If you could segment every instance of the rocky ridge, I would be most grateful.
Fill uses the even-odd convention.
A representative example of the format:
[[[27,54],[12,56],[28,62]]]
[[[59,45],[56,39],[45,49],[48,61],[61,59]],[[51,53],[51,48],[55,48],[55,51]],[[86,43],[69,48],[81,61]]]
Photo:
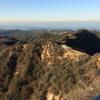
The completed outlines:
[[[100,80],[100,54],[98,53],[97,53],[93,55],[88,54],[79,50],[77,50],[65,44],[59,44],[53,40],[51,39],[47,40],[43,42],[41,42],[29,43],[10,46],[0,52],[0,100],[89,100],[93,99],[96,94],[97,96],[100,92],[100,84],[99,86]]]

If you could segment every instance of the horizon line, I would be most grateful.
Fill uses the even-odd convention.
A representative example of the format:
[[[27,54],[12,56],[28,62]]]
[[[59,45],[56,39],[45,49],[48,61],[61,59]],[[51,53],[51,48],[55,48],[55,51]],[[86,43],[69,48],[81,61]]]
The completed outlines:
[[[76,22],[96,22],[100,23],[100,20],[64,20],[52,21],[54,20],[50,21],[45,21],[47,20],[43,21],[12,21],[4,22],[0,21],[0,24],[25,24],[23,23],[27,24],[30,23],[28,24],[33,23],[62,23],[69,22],[67,23]]]

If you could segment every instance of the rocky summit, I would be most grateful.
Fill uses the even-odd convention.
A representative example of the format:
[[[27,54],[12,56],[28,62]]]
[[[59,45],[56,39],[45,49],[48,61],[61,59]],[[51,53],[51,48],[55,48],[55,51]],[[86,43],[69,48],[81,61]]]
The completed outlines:
[[[50,34],[46,33],[28,34],[14,34],[14,33],[9,36],[6,36],[0,37],[0,100],[93,100],[96,96],[100,94],[100,53],[99,55],[100,49],[100,40],[98,34],[99,33],[94,33],[87,30],[79,30],[79,31],[63,33],[64,34]],[[13,43],[11,42],[13,39]],[[11,44],[9,45],[6,44]]]

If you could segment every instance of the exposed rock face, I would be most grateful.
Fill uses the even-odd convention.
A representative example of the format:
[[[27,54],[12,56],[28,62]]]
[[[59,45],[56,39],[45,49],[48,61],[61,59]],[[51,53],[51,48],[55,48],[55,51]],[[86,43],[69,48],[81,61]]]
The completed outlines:
[[[48,97],[45,99],[49,100],[63,100],[63,97],[62,99],[61,94],[56,95],[48,91],[47,96]]]
[[[1,52],[0,53],[0,100],[92,100],[94,96],[94,95],[98,95],[100,92],[100,54],[96,54],[93,56],[91,56],[83,52],[75,50],[68,46],[64,44],[59,45],[55,42],[51,40],[46,40],[45,42],[41,43],[29,43],[21,45],[14,45],[9,47]]]
[[[55,63],[52,61],[59,60],[70,59],[68,60],[79,62],[80,60],[84,60],[82,59],[88,57],[89,56],[85,53],[83,53],[79,51],[77,51],[71,48],[66,45],[60,45],[58,48],[56,44],[56,47],[53,43],[49,42],[46,42],[48,43],[44,46],[43,47],[43,51],[41,55],[42,61],[47,61],[48,65],[49,64]],[[58,51],[59,50],[61,51]]]
[[[78,62],[78,61],[82,59],[83,56],[83,59],[85,55],[86,57],[86,53],[83,53],[75,50],[69,49],[67,49],[64,51],[63,58],[69,58],[70,60],[74,60]]]
[[[47,60],[50,61],[52,58],[53,60],[54,52],[54,47],[52,43],[51,42],[47,42],[47,44],[45,45],[43,45],[43,50],[41,56],[42,61],[46,60],[45,61]]]

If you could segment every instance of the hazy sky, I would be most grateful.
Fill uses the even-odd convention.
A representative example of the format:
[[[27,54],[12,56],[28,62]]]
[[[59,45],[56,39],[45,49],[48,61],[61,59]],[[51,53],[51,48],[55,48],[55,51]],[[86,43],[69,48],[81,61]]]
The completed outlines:
[[[4,23],[19,22],[31,22],[48,21],[46,22],[51,21],[100,21],[100,0],[0,0],[0,23]]]

